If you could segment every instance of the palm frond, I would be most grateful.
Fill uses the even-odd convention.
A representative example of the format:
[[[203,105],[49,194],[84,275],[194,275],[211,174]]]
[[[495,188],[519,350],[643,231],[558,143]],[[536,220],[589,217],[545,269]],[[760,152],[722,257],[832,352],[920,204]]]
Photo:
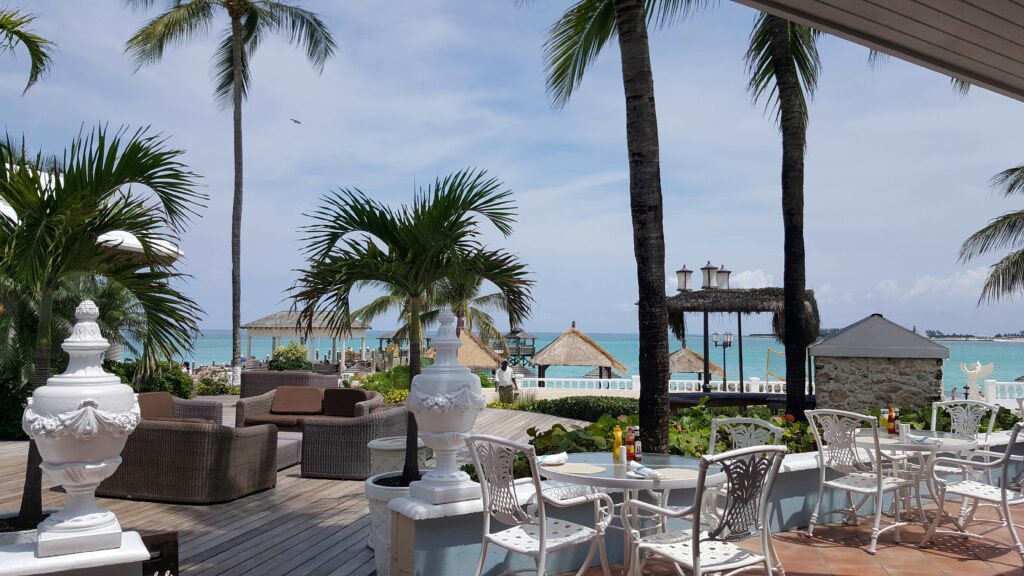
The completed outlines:
[[[17,10],[4,9],[0,11],[0,52],[13,51],[17,45],[21,45],[29,53],[30,69],[29,77],[23,93],[27,92],[34,84],[48,72],[52,66],[52,52],[55,46],[52,42],[28,30],[28,26],[37,18],[33,15],[21,13]]]
[[[1011,168],[1002,171],[992,178],[989,183],[991,188],[995,189],[1004,196],[1008,197],[1017,194],[1024,194],[1024,165]]]
[[[749,78],[747,89],[755,103],[762,101],[766,112],[773,115],[777,123],[779,122],[779,104],[775,62],[774,58],[781,57],[791,60],[796,69],[801,89],[800,94],[801,107],[805,121],[807,117],[807,102],[814,96],[821,67],[821,63],[817,47],[817,39],[820,35],[819,31],[808,26],[792,22],[763,12],[758,14],[750,36],[748,49],[745,55],[746,68]],[[773,51],[772,37],[781,33],[789,40],[777,55]]]
[[[567,10],[549,30],[543,46],[548,97],[557,109],[565,106],[604,46],[615,37],[616,27],[613,0],[579,0]]]
[[[212,25],[217,4],[214,0],[175,1],[170,8],[152,19],[139,28],[131,38],[126,42],[124,50],[130,57],[136,70],[160,61],[167,46],[179,46],[187,44],[190,40],[208,33]],[[134,0],[131,4],[144,7],[150,5],[152,1]]]
[[[279,30],[287,33],[289,43],[297,46],[304,50],[307,59],[317,72],[322,72],[327,61],[334,55],[336,48],[336,43],[332,33],[317,14],[299,7],[285,3],[268,0],[259,0],[253,4],[266,13],[271,19],[275,31]]]
[[[1017,250],[1007,255],[991,267],[987,278],[983,286],[981,295],[979,299],[979,304],[985,302],[995,302],[1011,298],[1017,294],[1024,293],[1024,250]]]
[[[1008,212],[990,221],[988,225],[973,234],[964,241],[959,251],[959,261],[963,263],[969,261],[978,256],[995,250],[1004,249],[1012,250],[1024,247],[1024,211]]]

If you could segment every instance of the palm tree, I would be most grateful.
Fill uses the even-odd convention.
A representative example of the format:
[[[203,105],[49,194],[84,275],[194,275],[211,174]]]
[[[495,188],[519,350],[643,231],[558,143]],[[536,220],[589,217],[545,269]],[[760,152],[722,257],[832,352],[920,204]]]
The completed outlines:
[[[212,67],[216,80],[215,99],[222,104],[230,102],[233,111],[234,175],[231,246],[232,294],[232,366],[237,368],[241,350],[240,330],[241,274],[240,256],[243,194],[242,104],[250,84],[250,59],[260,43],[273,33],[284,33],[291,43],[303,49],[307,59],[318,73],[322,71],[326,62],[334,53],[336,47],[333,35],[315,13],[285,2],[266,0],[173,0],[167,10],[142,26],[126,43],[125,50],[133,59],[136,70],[160,61],[166,47],[185,43],[210,30],[219,8],[229,17],[229,28],[225,31],[214,55]],[[125,0],[134,7],[149,7],[154,0]]]
[[[141,335],[144,365],[154,366],[158,358],[171,356],[190,347],[200,307],[171,285],[182,276],[172,266],[178,240],[204,196],[194,190],[196,178],[179,159],[184,152],[167,147],[164,139],[141,130],[132,133],[122,129],[110,137],[102,127],[86,135],[78,135],[60,160],[34,155],[10,142],[0,148],[0,199],[9,206],[15,217],[0,216],[0,275],[30,297],[36,312],[36,328],[30,390],[44,384],[50,375],[51,356],[55,345],[52,339],[54,300],[63,280],[73,275],[89,274],[102,277],[132,293],[149,326]],[[31,442],[19,526],[32,527],[41,520],[39,453]],[[131,254],[117,248],[117,242],[103,238],[126,233],[133,235],[141,245],[142,254]]]
[[[962,264],[977,257],[998,250],[1007,249],[1011,252],[991,266],[978,302],[996,302],[1024,291],[1024,210],[1006,213],[994,219],[986,226],[966,239],[960,249],[959,259]],[[1002,171],[992,179],[991,186],[1007,197],[1017,194],[1024,194],[1024,164]]]
[[[606,43],[614,37],[618,37],[626,107],[627,144],[630,178],[630,202],[633,230],[634,253],[637,265],[639,342],[640,416],[644,446],[655,452],[668,452],[668,320],[665,284],[665,255],[659,143],[654,89],[648,39],[648,21],[664,26],[704,5],[704,0],[577,0],[551,28],[544,44],[548,94],[557,108],[565,105]]]
[[[384,288],[404,303],[409,319],[410,379],[420,373],[421,341],[420,313],[436,286],[446,278],[470,274],[493,283],[507,300],[510,317],[522,322],[529,315],[532,281],[528,279],[525,265],[509,252],[488,249],[481,242],[480,219],[491,223],[506,237],[512,233],[514,211],[508,190],[502,190],[502,184],[482,171],[464,170],[436,180],[431,187],[416,194],[411,205],[393,209],[355,189],[343,189],[323,197],[321,206],[309,215],[314,222],[305,227],[308,266],[298,271],[300,276],[293,291],[295,305],[300,311],[300,326],[309,331],[317,314],[324,314],[330,330],[343,334],[356,318],[349,301],[353,290],[367,287]],[[420,478],[416,457],[417,427],[411,412],[408,421],[406,458],[402,476],[403,485]]]
[[[33,15],[25,14],[16,9],[0,9],[0,52],[14,52],[17,46],[21,45],[29,53],[30,65],[29,78],[23,93],[27,92],[38,80],[48,72],[52,64],[51,52],[54,47],[53,43],[29,31],[28,26],[37,18]]]
[[[805,293],[806,279],[803,225],[804,197],[804,163],[808,117],[808,100],[813,96],[821,66],[816,44],[819,31],[763,12],[758,14],[745,58],[750,77],[748,89],[755,101],[767,98],[766,109],[773,109],[782,134],[782,207],[784,230],[784,318],[785,332],[787,412],[800,419],[804,419],[806,384],[805,360],[807,347]]]

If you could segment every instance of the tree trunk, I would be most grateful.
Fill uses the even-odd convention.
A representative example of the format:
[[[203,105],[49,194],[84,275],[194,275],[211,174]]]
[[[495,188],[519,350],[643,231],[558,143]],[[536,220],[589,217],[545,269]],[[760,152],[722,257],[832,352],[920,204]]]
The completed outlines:
[[[409,326],[409,351],[410,393],[412,393],[412,379],[421,372],[421,338],[420,305],[419,297],[410,297],[408,302],[410,315]],[[414,414],[410,411],[407,416],[407,430],[405,460],[401,480],[402,486],[407,486],[412,482],[420,479],[421,475],[418,465],[418,428]]]
[[[243,153],[242,130],[242,68],[243,62],[242,58],[243,42],[240,16],[233,16],[231,24],[232,38],[233,93],[232,97],[233,115],[234,181],[231,238],[232,309],[232,352],[231,365],[233,369],[238,366],[241,352],[240,329],[240,312],[241,290],[240,270],[241,232],[243,201]]]
[[[655,104],[653,77],[650,60],[644,0],[614,0],[626,105],[627,142],[630,178],[630,202],[638,283],[639,371],[641,385],[639,414],[644,448],[653,452],[667,452],[669,416],[668,389],[668,331],[665,282],[665,257],[658,131]]]
[[[784,227],[784,310],[787,413],[804,420],[806,385],[805,358],[807,346],[806,336],[805,273],[805,250],[803,233],[804,157],[806,145],[806,118],[802,103],[798,73],[793,60],[789,35],[789,22],[781,18],[769,15],[771,57],[778,90],[782,139],[782,207]]]
[[[15,528],[19,530],[27,530],[35,528],[43,519],[42,512],[41,491],[42,471],[40,467],[42,460],[35,442],[30,440],[27,457],[24,483],[20,509]],[[52,345],[51,338],[51,323],[53,290],[45,287],[40,297],[33,369],[30,384],[32,390],[44,385],[50,376],[50,366]]]

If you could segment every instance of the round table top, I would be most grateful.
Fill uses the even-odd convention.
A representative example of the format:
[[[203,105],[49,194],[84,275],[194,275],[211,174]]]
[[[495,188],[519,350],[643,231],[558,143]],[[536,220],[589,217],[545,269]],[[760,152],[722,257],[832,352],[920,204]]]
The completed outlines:
[[[929,450],[933,447],[942,452],[953,452],[960,453],[975,450],[978,446],[978,441],[976,437],[949,432],[925,430],[911,430],[909,436],[936,438],[940,442],[936,443],[915,442],[911,439],[901,440],[899,435],[891,435],[880,429],[878,433],[879,443],[879,448],[884,451],[887,449],[903,451],[909,451],[919,448],[923,450]],[[869,446],[874,444],[871,434],[871,428],[862,428],[858,430],[857,443],[862,446]]]
[[[614,462],[610,451],[591,453],[570,453],[566,465],[540,466],[540,474],[546,478],[599,488],[615,488],[633,490],[656,489],[673,489],[692,488],[696,486],[700,460],[696,458],[662,454],[644,454],[641,462],[644,466],[657,470],[663,474],[663,478],[643,478],[627,475],[628,467],[625,463]],[[707,485],[715,485],[724,482],[726,476],[715,467],[711,467],[706,481]]]
[[[406,436],[395,436],[393,437],[385,437],[372,440],[367,444],[368,448],[375,450],[390,451],[404,451],[406,447]],[[417,441],[418,448],[423,449],[425,445],[422,439],[418,438]]]

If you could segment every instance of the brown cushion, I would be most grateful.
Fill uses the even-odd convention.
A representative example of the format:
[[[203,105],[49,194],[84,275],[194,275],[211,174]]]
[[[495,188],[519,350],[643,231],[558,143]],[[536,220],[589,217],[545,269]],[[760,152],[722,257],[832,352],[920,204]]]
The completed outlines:
[[[148,393],[139,393],[138,399],[142,419],[174,418],[174,400],[172,395],[167,392],[150,392]]]
[[[285,386],[276,388],[270,412],[272,414],[287,414],[314,415],[322,413],[323,395],[323,389],[312,387],[301,387]]]
[[[269,424],[273,424],[281,426],[294,427],[302,424],[303,419],[297,416],[279,415],[263,415],[247,416],[245,420],[245,425]]]
[[[323,393],[324,397],[323,404],[323,415],[330,416],[355,417],[355,405],[366,400],[368,396],[365,390],[355,388],[336,388],[332,389],[325,389]]]

